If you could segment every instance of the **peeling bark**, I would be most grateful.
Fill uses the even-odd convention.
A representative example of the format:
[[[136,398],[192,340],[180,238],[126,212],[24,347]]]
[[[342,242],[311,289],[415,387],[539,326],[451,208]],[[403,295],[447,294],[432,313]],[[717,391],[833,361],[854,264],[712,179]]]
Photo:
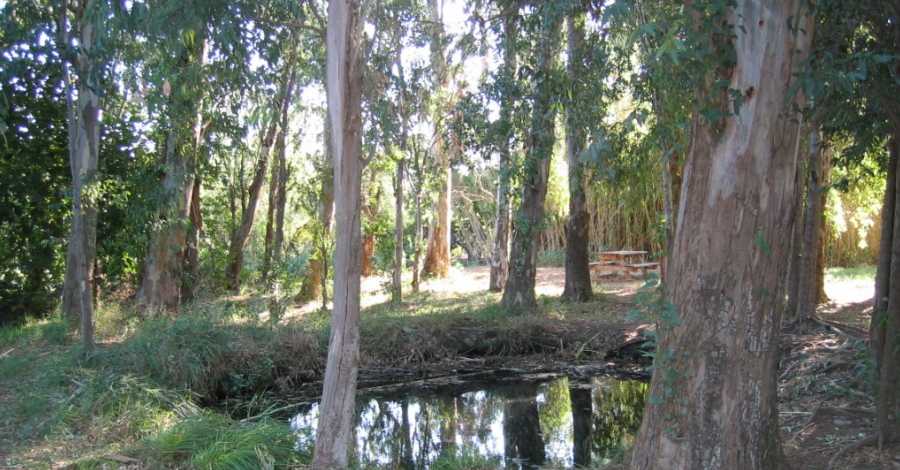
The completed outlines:
[[[331,322],[331,333],[312,468],[318,470],[348,468],[348,451],[352,443],[356,387],[358,375],[361,249],[360,219],[361,173],[363,163],[361,157],[361,106],[362,66],[360,45],[362,21],[359,0],[331,0],[329,4],[327,34],[327,79],[328,109],[333,128],[335,207],[336,234],[334,290],[335,296]]]
[[[450,166],[449,149],[443,134],[445,130],[443,115],[446,103],[439,103],[433,116],[434,124],[434,149],[439,170],[440,183],[435,210],[436,214],[426,253],[422,274],[427,277],[443,278],[449,275],[452,209],[452,170]],[[429,0],[431,45],[431,60],[434,79],[436,97],[447,91],[448,73],[445,55],[445,38],[441,8],[444,2],[436,0]]]
[[[737,114],[712,123],[695,114],[683,182],[666,294],[678,318],[674,321],[669,314],[658,319],[659,339],[649,397],[630,465],[633,470],[669,469],[680,470],[773,470],[784,468],[779,438],[776,379],[783,302],[779,295],[789,247],[787,232],[795,208],[796,134],[799,130],[788,99],[794,71],[809,52],[812,20],[800,7],[803,0],[739,0],[727,12],[727,24],[733,25],[736,65],[706,79],[729,79],[731,89],[742,90],[749,95]],[[707,95],[712,86],[697,91],[700,103],[713,99],[722,110],[728,107],[727,97]],[[800,11],[803,15],[790,26],[788,20]]]
[[[91,21],[92,10],[96,5],[89,0],[79,0],[75,9],[78,13],[73,26],[78,38],[79,47],[77,51],[71,51],[67,18],[69,6],[67,1],[63,1],[60,15],[60,47],[74,55],[72,62],[78,89],[77,103],[72,96],[73,89],[68,60],[63,65],[64,85],[66,89],[69,144],[68,152],[72,179],[72,218],[64,283],[63,311],[73,324],[79,324],[84,352],[91,352],[94,344],[94,331],[93,320],[95,279],[94,272],[96,254],[97,210],[96,195],[91,194],[91,185],[97,178],[99,159],[100,125],[99,119],[100,101],[97,91],[99,84],[95,83],[96,65],[93,55],[95,27]]]
[[[497,193],[497,211],[495,223],[494,242],[491,259],[489,290],[497,293],[504,289],[508,275],[511,216],[510,194],[511,188],[511,138],[513,137],[512,110],[514,103],[513,89],[517,64],[516,53],[518,2],[511,2],[510,7],[511,11],[507,11],[504,18],[503,51],[504,56],[503,69],[503,79],[505,83],[500,105],[500,121],[505,128],[499,147],[499,171]]]

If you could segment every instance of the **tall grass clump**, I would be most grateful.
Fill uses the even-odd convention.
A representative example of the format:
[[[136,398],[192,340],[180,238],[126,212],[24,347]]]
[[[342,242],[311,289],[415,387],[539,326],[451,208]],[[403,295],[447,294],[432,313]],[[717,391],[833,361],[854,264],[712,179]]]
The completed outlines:
[[[183,420],[153,438],[146,440],[140,452],[147,460],[155,460],[164,465],[182,466],[186,464],[196,469],[231,469],[235,470],[271,468],[283,468],[299,463],[309,457],[296,449],[295,438],[287,424],[270,421],[241,423],[221,415],[210,413],[200,413]]]

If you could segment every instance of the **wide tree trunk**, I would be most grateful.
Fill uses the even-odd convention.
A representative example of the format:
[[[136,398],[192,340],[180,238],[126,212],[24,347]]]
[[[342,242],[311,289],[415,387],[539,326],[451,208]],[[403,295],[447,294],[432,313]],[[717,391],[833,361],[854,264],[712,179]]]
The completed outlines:
[[[789,248],[788,232],[794,207],[796,121],[792,119],[790,92],[793,74],[809,50],[811,23],[799,0],[739,0],[725,14],[724,22],[733,26],[736,64],[707,77],[707,84],[722,78],[730,81],[729,88],[743,91],[745,100],[736,113],[711,122],[695,114],[683,185],[666,294],[674,310],[661,316],[657,324],[659,338],[649,399],[631,460],[631,469],[775,470],[783,467],[777,411],[777,376],[782,302],[778,295]],[[720,111],[729,110],[730,104],[705,85],[698,93],[699,103],[717,99]],[[729,49],[718,43],[720,54]]]
[[[535,386],[524,386],[519,390],[513,391],[504,398],[503,422],[504,450],[506,463],[509,468],[518,468],[518,462],[525,461],[523,468],[533,468],[544,464],[546,460],[546,453],[540,425],[540,420],[536,397],[537,391]]]
[[[547,12],[555,6],[545,4],[533,14],[547,15],[542,24],[538,46],[538,74],[533,102],[531,130],[527,140],[521,201],[513,228],[513,236],[509,275],[503,294],[502,303],[506,308],[521,311],[533,309],[536,305],[535,286],[537,248],[536,243],[544,217],[544,206],[549,175],[549,168],[555,137],[556,108],[553,104],[553,76],[556,72],[560,42],[561,17],[555,12]]]
[[[186,84],[174,84],[169,86],[172,94],[169,105],[169,122],[164,147],[164,166],[165,172],[162,183],[162,197],[158,226],[152,233],[144,263],[140,288],[137,295],[137,303],[147,311],[176,310],[182,301],[184,258],[191,228],[190,217],[198,152],[204,135],[204,128],[196,94],[201,92]],[[192,48],[184,51],[179,66],[182,70],[204,63],[206,39],[199,39]],[[190,121],[190,127],[185,126]]]
[[[360,198],[361,194],[361,96],[362,80],[360,4],[358,0],[330,0],[327,33],[327,81],[328,109],[333,128],[336,239],[334,270],[334,308],[332,314],[330,339],[312,468],[321,470],[347,468],[349,451],[352,441],[359,353],[360,272],[361,268]]]
[[[592,449],[592,430],[593,410],[591,390],[589,388],[573,387],[569,387],[573,425],[573,463],[578,468],[588,467],[591,465]]]
[[[397,161],[394,192],[395,198],[395,216],[394,239],[394,257],[392,279],[392,302],[396,304],[402,302],[402,275],[404,260],[403,231],[404,227],[403,216],[403,187],[405,160],[402,159]]]
[[[88,188],[97,178],[99,155],[100,131],[99,113],[100,109],[93,52],[95,27],[92,20],[93,3],[88,0],[81,0],[76,10],[80,12],[74,23],[74,31],[78,37],[79,49],[74,54],[73,64],[78,88],[77,103],[73,101],[68,62],[64,66],[64,78],[66,87],[69,143],[69,157],[73,191],[72,198],[73,208],[64,287],[63,312],[74,322],[78,322],[85,353],[93,349],[94,272],[96,252],[97,214],[97,201]],[[60,20],[61,44],[67,51],[71,51],[67,21],[68,2],[63,1]]]
[[[900,128],[895,128],[890,147],[891,156],[888,168],[884,202],[882,210],[882,230],[879,251],[879,260],[876,275],[874,306],[870,327],[871,346],[875,360],[877,430],[879,448],[900,438],[900,424],[897,419],[900,414],[900,404],[897,399],[900,392],[900,317],[900,191],[896,191],[900,184]]]
[[[589,265],[589,232],[590,216],[588,212],[585,191],[585,168],[580,156],[585,144],[584,118],[578,112],[580,101],[588,97],[581,91],[585,88],[581,81],[584,74],[584,13],[574,13],[566,18],[567,26],[568,60],[567,71],[571,95],[571,100],[566,112],[566,154],[568,163],[569,197],[569,211],[566,234],[565,279],[563,299],[575,302],[589,301],[593,296]]]
[[[427,277],[443,278],[449,275],[452,210],[452,172],[450,162],[448,145],[444,138],[445,126],[443,117],[448,103],[438,102],[433,115],[434,127],[434,150],[438,166],[438,175],[440,179],[437,204],[435,206],[435,216],[426,253],[422,274]],[[445,53],[445,38],[441,8],[444,2],[436,0],[429,0],[431,46],[431,63],[435,84],[433,94],[439,98],[447,87],[448,75]]]
[[[279,122],[289,106],[296,76],[295,68],[291,61],[286,64],[285,76],[279,98],[275,100],[274,105],[275,111],[262,139],[255,173],[249,189],[248,199],[240,224],[232,235],[230,242],[226,272],[226,280],[228,289],[237,292],[240,288],[240,276],[243,264],[244,249],[250,234],[255,217],[255,211],[267,171],[269,157],[274,141]]]
[[[504,130],[499,146],[499,169],[497,195],[497,209],[489,281],[489,290],[497,293],[504,289],[508,275],[511,216],[510,194],[511,188],[511,139],[513,135],[512,112],[515,97],[514,88],[517,65],[516,45],[517,31],[518,2],[510,2],[509,10],[505,11],[502,44],[504,57],[502,78],[504,82],[501,98],[500,111],[500,123]]]

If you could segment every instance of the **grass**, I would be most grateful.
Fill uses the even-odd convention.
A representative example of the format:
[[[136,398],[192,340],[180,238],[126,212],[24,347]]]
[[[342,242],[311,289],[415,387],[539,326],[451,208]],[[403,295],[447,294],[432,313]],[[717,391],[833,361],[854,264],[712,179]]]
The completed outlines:
[[[249,298],[241,300],[217,299],[188,306],[178,317],[142,320],[125,306],[105,303],[97,312],[97,350],[85,360],[76,336],[61,319],[31,320],[20,326],[0,327],[0,467],[48,468],[63,463],[75,463],[78,468],[103,468],[122,456],[134,458],[149,468],[259,468],[301,465],[309,456],[294,448],[295,438],[286,424],[258,418],[239,422],[272,406],[272,398],[322,376],[329,335],[328,315],[314,313],[273,325],[264,319],[264,300]],[[379,304],[362,311],[362,366],[423,368],[479,350],[480,354],[508,355],[536,353],[566,348],[566,354],[580,348],[594,332],[578,321],[603,319],[597,312],[614,311],[604,298],[589,304],[573,305],[542,297],[538,313],[514,317],[498,306],[500,294],[484,293],[449,298],[425,293],[408,296],[402,305]],[[447,461],[442,468],[470,468],[478,462]],[[621,321],[622,312],[608,315],[608,322]],[[577,322],[567,331],[561,318]],[[556,338],[567,337],[566,344]]]
[[[828,280],[843,281],[873,281],[876,273],[876,267],[871,265],[861,265],[863,266],[847,267],[834,267],[826,269],[826,277]]]

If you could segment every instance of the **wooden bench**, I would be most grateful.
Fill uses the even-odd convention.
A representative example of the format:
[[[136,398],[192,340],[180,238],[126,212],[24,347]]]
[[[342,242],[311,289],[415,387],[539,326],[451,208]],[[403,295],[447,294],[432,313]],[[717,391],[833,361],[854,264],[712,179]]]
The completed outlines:
[[[625,264],[624,266],[629,272],[640,271],[641,275],[645,276],[648,270],[656,270],[660,266],[658,262],[643,262],[641,263]]]
[[[591,271],[596,270],[602,267],[607,266],[615,265],[616,263],[613,261],[598,261],[596,262],[590,262],[589,264],[589,268]]]

